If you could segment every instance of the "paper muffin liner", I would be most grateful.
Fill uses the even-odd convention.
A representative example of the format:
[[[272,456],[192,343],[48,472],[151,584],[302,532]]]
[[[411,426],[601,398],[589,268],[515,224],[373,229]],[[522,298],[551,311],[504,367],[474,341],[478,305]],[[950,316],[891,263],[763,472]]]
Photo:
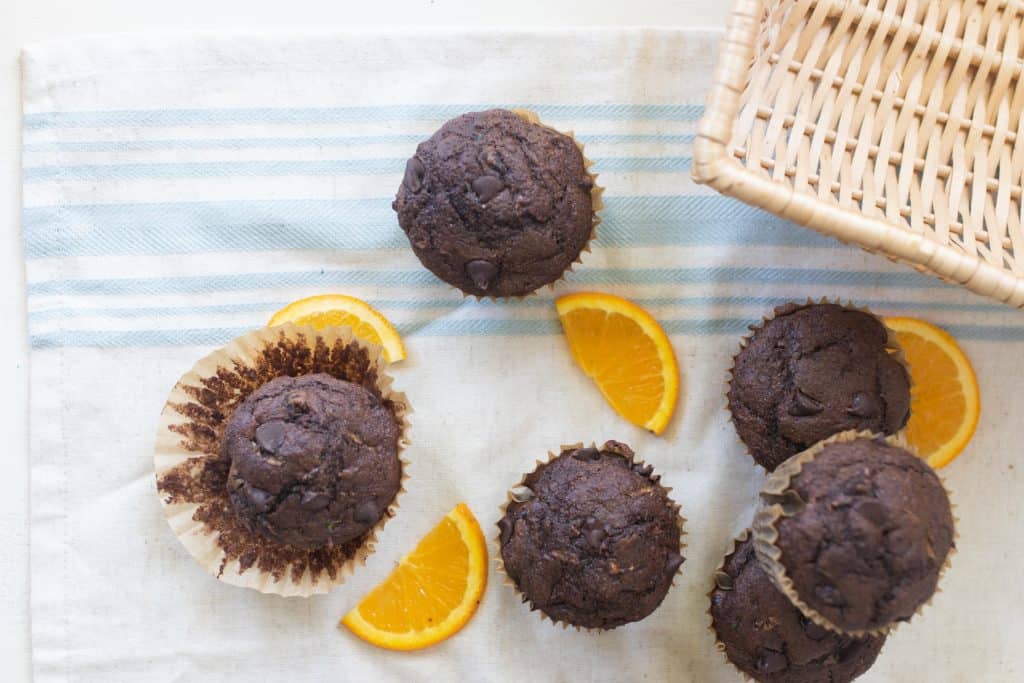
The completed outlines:
[[[560,626],[564,630],[571,627],[578,632],[598,633],[614,629],[590,628],[582,627],[568,622],[552,618],[526,596],[506,571],[503,559],[500,526],[496,525],[498,530],[494,539],[496,550],[494,554],[497,571],[502,577],[502,584],[512,588],[523,603],[529,606],[530,611],[539,613],[541,620]],[[524,502],[532,498],[532,492],[525,484],[527,477],[548,465],[563,453],[585,447],[583,442],[560,446],[558,453],[548,451],[546,460],[535,460],[534,469],[522,475],[518,483],[506,491],[506,500],[498,507],[499,521],[506,516],[508,506],[514,502]],[[627,457],[631,465],[650,470],[645,476],[664,490],[667,497],[674,489],[661,484],[659,475],[653,473],[653,467],[637,457],[631,448],[628,453],[624,453],[614,447],[606,448],[615,442],[608,441],[600,447],[592,442],[591,447],[610,452],[614,452]],[[681,513],[681,505],[669,497],[673,510],[676,514],[680,537],[680,556],[686,548],[685,538],[686,534],[685,527],[686,519]],[[670,588],[675,586],[675,580],[681,572],[684,562],[676,569]],[[524,489],[530,493],[525,495]]]
[[[198,361],[173,387],[159,419],[154,459],[158,492],[167,522],[180,542],[204,569],[225,583],[276,595],[305,597],[326,592],[339,585],[373,552],[377,534],[396,512],[400,495],[405,491],[409,463],[403,454],[408,442],[410,408],[405,395],[392,389],[392,379],[381,370],[387,366],[381,347],[357,338],[349,327],[333,327],[320,330],[288,323],[247,333]],[[235,514],[225,487],[217,484],[227,476],[228,460],[220,456],[220,439],[235,408],[256,389],[275,377],[311,375],[320,371],[356,383],[376,393],[392,409],[399,423],[398,455],[402,472],[399,491],[375,526],[365,536],[337,547],[305,550],[277,544],[247,529]]]
[[[583,156],[585,172],[594,183],[590,193],[592,209],[592,224],[591,233],[575,260],[565,269],[559,278],[526,294],[503,297],[471,295],[463,292],[464,296],[473,296],[477,299],[489,299],[493,300],[506,299],[522,300],[536,295],[538,291],[546,287],[553,290],[559,283],[564,282],[568,274],[574,271],[574,265],[582,265],[582,253],[590,253],[593,240],[597,237],[597,230],[601,220],[600,213],[604,208],[603,196],[604,188],[598,184],[598,174],[592,170],[593,162],[587,155],[583,144],[577,139],[572,131],[561,131],[542,122],[538,114],[525,108],[514,108],[509,110],[530,124],[539,125],[569,137]]]
[[[767,502],[763,499],[766,494],[780,499],[785,499],[791,481],[800,473],[806,463],[811,461],[829,445],[864,439],[881,440],[888,444],[905,450],[918,457],[916,450],[907,441],[903,433],[884,435],[871,432],[850,430],[821,441],[784,462],[773,472],[768,475],[761,492],[762,501],[754,515],[751,532],[757,557],[761,565],[777,587],[806,617],[818,625],[834,632],[858,638],[886,635],[894,630],[901,622],[895,622],[873,629],[843,629],[835,624],[800,598],[793,583],[780,559],[782,553],[776,544],[779,536],[776,526],[780,519],[791,514],[786,510],[783,502]],[[951,565],[951,558],[956,551],[958,520],[946,482],[935,473],[950,502],[953,522],[953,542],[939,573],[935,595],[940,591],[939,585],[945,572]],[[916,616],[934,600],[934,594],[914,612]]]
[[[739,546],[750,538],[750,529],[746,529],[737,536],[733,538],[729,547],[722,557],[712,574],[711,586],[706,595],[707,608],[705,612],[707,619],[707,627],[713,638],[715,650],[720,653],[730,667],[739,673],[744,680],[756,683],[756,680],[738,668],[728,656],[725,645],[719,637],[712,612],[712,597],[716,589],[728,590],[719,585],[720,575],[729,575],[724,571],[726,560],[734,554]]]
[[[866,307],[856,305],[850,300],[832,299],[828,297],[822,297],[817,300],[808,297],[805,302],[788,301],[777,306],[768,314],[762,317],[760,322],[749,326],[749,333],[741,337],[738,348],[732,358],[732,363],[727,372],[727,378],[723,395],[724,403],[723,408],[733,429],[734,438],[758,468],[766,469],[757,462],[746,443],[741,438],[730,406],[729,395],[734,377],[736,360],[755,335],[762,331],[768,323],[775,319],[782,310],[792,305],[801,308],[814,305],[831,304],[872,316],[882,324],[887,333],[886,347],[891,357],[899,362],[906,372],[908,379],[908,391],[912,391],[914,383],[904,352],[897,339],[895,331],[886,324],[884,318]],[[906,428],[905,424],[896,434],[903,434]]]

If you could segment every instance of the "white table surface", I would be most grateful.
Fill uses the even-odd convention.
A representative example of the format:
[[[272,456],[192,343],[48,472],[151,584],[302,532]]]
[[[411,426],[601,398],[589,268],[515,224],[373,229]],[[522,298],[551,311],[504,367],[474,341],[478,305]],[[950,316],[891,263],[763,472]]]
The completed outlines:
[[[730,3],[725,0],[589,0],[516,0],[499,2],[489,0],[378,0],[369,3],[340,0],[183,0],[162,3],[119,0],[0,0],[0,161],[0,222],[3,226],[0,259],[0,319],[8,323],[0,339],[0,434],[6,435],[7,452],[2,455],[4,470],[0,478],[0,621],[0,678],[11,683],[30,680],[28,529],[28,467],[27,426],[28,376],[24,278],[20,223],[20,49],[26,43],[84,34],[197,29],[337,29],[370,27],[452,25],[507,27],[512,26],[633,25],[722,26]]]

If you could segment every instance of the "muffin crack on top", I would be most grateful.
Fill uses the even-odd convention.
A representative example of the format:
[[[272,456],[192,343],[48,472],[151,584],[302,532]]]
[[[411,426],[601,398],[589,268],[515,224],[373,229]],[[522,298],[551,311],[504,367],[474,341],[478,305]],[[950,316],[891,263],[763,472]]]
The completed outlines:
[[[217,576],[222,576],[229,563],[237,561],[239,575],[253,566],[280,583],[287,577],[295,583],[308,575],[313,584],[335,581],[352,558],[357,557],[376,525],[391,516],[391,505],[401,486],[402,465],[396,449],[403,435],[400,414],[408,408],[381,394],[377,366],[364,346],[356,342],[309,340],[301,333],[293,339],[282,333],[275,343],[266,343],[254,351],[251,363],[230,362],[199,378],[197,384],[180,385],[189,401],[168,405],[186,421],[169,425],[169,429],[180,436],[179,448],[193,456],[157,475],[157,488],[166,505],[195,505],[192,520],[201,524],[223,554]],[[313,414],[329,415],[345,406],[329,405],[333,390],[341,385],[345,396],[359,396],[373,407],[374,420],[364,421],[359,429],[380,430],[379,450],[388,464],[352,479],[361,480],[359,497],[374,499],[374,515],[367,508],[359,512],[341,501],[339,486],[352,462],[330,457],[320,463],[320,454],[349,452],[356,441],[348,438],[344,420],[314,419]],[[286,430],[280,427],[282,420],[261,418],[288,416],[288,408],[270,406],[266,394],[283,402],[295,391],[310,395]],[[280,477],[269,450],[284,448],[303,472],[293,477]],[[344,515],[324,517],[335,505],[349,509]],[[326,452],[301,445],[331,443]],[[294,524],[281,516],[288,511],[295,512]],[[279,528],[265,523],[268,518],[280,520]],[[378,440],[359,437],[363,447]],[[239,471],[238,463],[245,464],[244,477]]]

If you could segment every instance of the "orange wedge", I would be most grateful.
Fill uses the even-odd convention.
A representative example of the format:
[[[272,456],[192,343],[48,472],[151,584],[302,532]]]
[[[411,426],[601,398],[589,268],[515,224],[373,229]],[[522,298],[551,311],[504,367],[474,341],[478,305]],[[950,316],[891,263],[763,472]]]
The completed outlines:
[[[975,373],[968,359],[951,335],[938,327],[914,318],[894,317],[884,321],[893,330],[905,354],[912,378],[911,416],[906,429],[907,440],[917,448],[920,455],[934,468],[943,467],[959,455],[973,436],[980,416],[980,395]]]
[[[459,631],[475,612],[487,582],[487,554],[485,540],[478,522],[465,504],[459,504],[432,530],[422,539],[413,552],[403,557],[392,573],[340,621],[360,638],[380,647],[396,650],[411,650],[420,649],[439,643]]]
[[[595,381],[609,404],[628,421],[658,434],[664,431],[674,411],[679,389],[679,374],[674,352],[667,336],[655,319],[640,307],[620,297],[601,293],[576,293],[556,299],[556,307],[575,360],[585,373]]]
[[[273,315],[267,326],[281,325],[288,322],[311,326],[317,329],[334,326],[350,326],[357,337],[383,347],[386,359],[390,362],[395,362],[406,358],[406,352],[400,336],[388,320],[368,304],[360,299],[340,294],[330,294],[309,297],[293,302]]]

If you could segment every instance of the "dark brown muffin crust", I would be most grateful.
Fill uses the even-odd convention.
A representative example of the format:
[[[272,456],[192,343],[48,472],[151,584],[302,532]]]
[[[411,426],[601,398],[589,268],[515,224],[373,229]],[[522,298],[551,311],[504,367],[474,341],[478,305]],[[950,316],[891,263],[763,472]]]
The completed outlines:
[[[408,164],[393,207],[419,261],[441,279],[470,295],[498,297],[524,295],[559,279],[578,256],[593,232],[591,193],[593,183],[585,168],[582,154],[571,138],[544,126],[528,122],[511,111],[496,109],[464,114],[445,123],[431,138],[420,144]]]
[[[794,590],[805,603],[843,631],[875,630],[910,618],[934,594],[941,571],[954,544],[954,524],[949,499],[937,475],[926,463],[905,450],[888,444],[880,439],[862,439],[828,445],[789,482],[802,502],[791,516],[784,516],[777,522],[779,558],[793,584]]]
[[[363,387],[323,374],[296,377],[280,377],[265,383],[240,404],[232,415],[221,444],[222,453],[231,461],[227,484],[230,499],[241,519],[250,529],[275,542],[304,549],[343,544],[367,533],[380,519],[400,489],[401,465],[398,455],[399,426],[393,413],[373,394]]]
[[[849,430],[894,434],[906,424],[910,413],[910,380],[904,367],[893,355],[886,327],[873,315],[834,304],[790,304],[775,309],[775,317],[756,330],[735,359],[728,395],[729,410],[738,433],[756,462],[770,471],[791,456],[836,433]]]
[[[681,552],[681,520],[678,510],[650,466],[633,462],[633,454],[627,445],[609,441],[601,448],[570,448],[526,477],[523,488],[514,491],[514,496],[523,502],[511,502],[499,523],[501,552],[505,570],[526,600],[553,620],[585,628],[609,629],[647,617],[662,602],[683,559]]]
[[[828,631],[809,620],[777,589],[758,563],[752,541],[748,539],[739,543],[726,558],[721,571],[715,578],[716,586],[710,597],[710,610],[717,639],[724,647],[726,656],[741,672],[762,683],[848,683],[867,671],[875,661],[885,641],[885,636],[858,639]]]

